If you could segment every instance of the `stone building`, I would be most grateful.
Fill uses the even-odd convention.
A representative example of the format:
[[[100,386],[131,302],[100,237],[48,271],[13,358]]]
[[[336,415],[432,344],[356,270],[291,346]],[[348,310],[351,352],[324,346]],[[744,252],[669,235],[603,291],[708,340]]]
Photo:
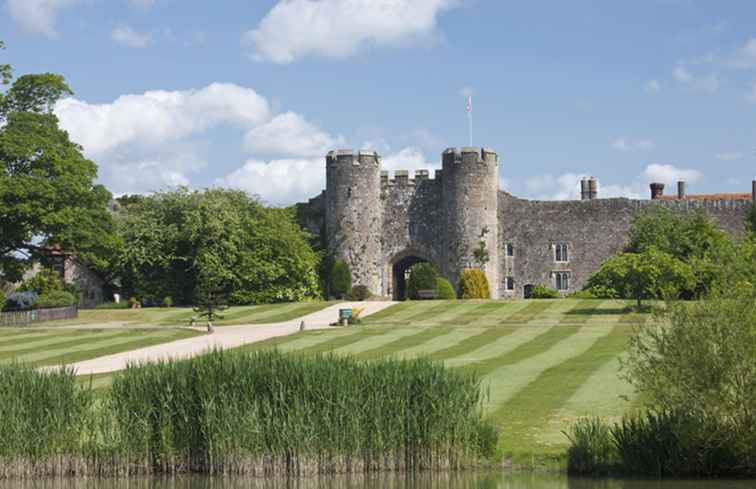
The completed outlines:
[[[541,284],[554,288],[565,294],[579,290],[605,259],[622,249],[626,242],[632,216],[639,209],[659,204],[683,213],[701,209],[717,221],[722,228],[735,236],[744,232],[746,215],[756,195],[756,180],[751,193],[702,195],[688,195],[683,181],[673,196],[664,195],[664,184],[651,183],[651,199],[599,198],[598,182],[592,177],[581,180],[581,201],[537,201],[518,198],[499,189],[499,156],[489,148],[448,148],[442,155],[442,168],[432,177],[427,170],[416,171],[413,178],[405,171],[396,171],[392,177],[380,169],[381,157],[375,152],[331,151],[326,158],[326,189],[321,195],[300,206],[308,228],[322,237],[330,252],[347,262],[353,274],[353,283],[366,286],[373,292],[388,297],[403,298],[408,270],[415,262],[431,262],[456,288],[460,272],[465,268],[481,267],[487,275],[494,297],[528,297],[533,286]],[[483,264],[476,257],[476,249],[487,252],[489,259]]]

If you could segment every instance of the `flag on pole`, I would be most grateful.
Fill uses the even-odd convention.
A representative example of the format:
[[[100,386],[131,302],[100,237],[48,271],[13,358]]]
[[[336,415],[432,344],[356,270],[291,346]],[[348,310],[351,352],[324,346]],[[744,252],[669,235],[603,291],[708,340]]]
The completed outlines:
[[[472,111],[472,96],[470,95],[469,94],[467,98],[466,111],[467,113],[471,113]]]

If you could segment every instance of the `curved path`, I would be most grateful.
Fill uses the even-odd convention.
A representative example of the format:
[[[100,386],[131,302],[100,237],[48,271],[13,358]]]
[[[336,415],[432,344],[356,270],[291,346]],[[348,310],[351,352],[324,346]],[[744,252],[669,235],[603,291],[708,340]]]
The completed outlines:
[[[364,308],[361,317],[375,313],[396,303],[388,301],[370,302],[347,302],[334,305],[303,317],[281,323],[225,326],[216,327],[214,333],[96,358],[72,364],[78,375],[105,373],[124,369],[129,363],[154,361],[166,359],[186,358],[204,353],[213,348],[232,348],[298,332],[303,320],[308,330],[330,328],[329,324],[335,322],[338,316],[338,309],[346,307],[357,307]]]

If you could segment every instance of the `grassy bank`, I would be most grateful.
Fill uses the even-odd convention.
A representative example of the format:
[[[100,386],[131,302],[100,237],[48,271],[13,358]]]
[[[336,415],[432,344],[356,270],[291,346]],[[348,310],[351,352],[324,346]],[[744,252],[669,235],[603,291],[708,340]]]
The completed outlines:
[[[3,328],[0,332],[0,364],[16,362],[37,366],[68,364],[93,358],[191,337],[204,334],[193,330],[172,328],[152,329],[86,329],[82,330],[64,329],[9,329]]]
[[[484,405],[485,416],[499,427],[502,433],[499,450],[516,465],[534,466],[553,465],[564,466],[568,441],[562,433],[579,417],[591,415],[612,419],[633,408],[633,392],[630,386],[618,379],[619,359],[623,354],[633,325],[650,319],[650,314],[637,314],[628,309],[629,302],[605,300],[541,300],[537,301],[437,301],[407,302],[391,307],[365,319],[361,326],[346,329],[306,332],[244,347],[248,352],[276,348],[282,351],[310,354],[329,352],[369,360],[391,357],[408,359],[427,358],[443,362],[447,366],[480,375],[484,387],[490,394]]]
[[[191,308],[186,307],[126,309],[106,309],[80,310],[78,319],[45,323],[43,327],[49,327],[79,325],[112,325],[150,327],[171,326],[188,326],[191,318],[197,315]],[[221,314],[225,317],[213,323],[219,326],[243,324],[261,324],[283,322],[316,312],[336,303],[335,302],[319,301],[315,302],[284,303],[231,307]]]
[[[262,476],[454,469],[478,463],[494,454],[496,432],[482,417],[480,383],[475,375],[422,360],[367,362],[335,357],[286,355],[276,352],[215,352],[191,360],[133,367],[115,375],[112,386],[101,398],[76,382],[72,371],[42,373],[15,366],[0,367],[0,393],[0,436],[4,442],[0,452],[0,475],[7,477],[33,477],[49,475],[116,475],[196,472]]]

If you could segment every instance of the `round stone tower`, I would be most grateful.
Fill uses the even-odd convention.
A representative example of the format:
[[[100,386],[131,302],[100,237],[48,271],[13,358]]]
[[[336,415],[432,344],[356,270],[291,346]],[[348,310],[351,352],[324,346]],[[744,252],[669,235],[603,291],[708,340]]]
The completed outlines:
[[[460,149],[452,148],[445,150],[442,157],[443,171],[443,192],[442,196],[446,221],[446,232],[444,238],[444,273],[457,288],[459,275],[464,268],[476,268],[480,266],[480,260],[476,255],[483,241],[483,250],[487,253],[488,259],[483,268],[490,284],[492,297],[497,298],[499,294],[499,274],[498,259],[499,255],[498,222],[498,156],[493,150],[485,148],[464,147]]]
[[[357,153],[350,150],[330,151],[326,158],[326,207],[325,220],[329,251],[338,259],[344,260],[349,266],[352,273],[353,286],[362,285],[367,287],[374,293],[381,293],[381,247],[382,209],[380,197],[380,158],[377,153],[361,151]]]

